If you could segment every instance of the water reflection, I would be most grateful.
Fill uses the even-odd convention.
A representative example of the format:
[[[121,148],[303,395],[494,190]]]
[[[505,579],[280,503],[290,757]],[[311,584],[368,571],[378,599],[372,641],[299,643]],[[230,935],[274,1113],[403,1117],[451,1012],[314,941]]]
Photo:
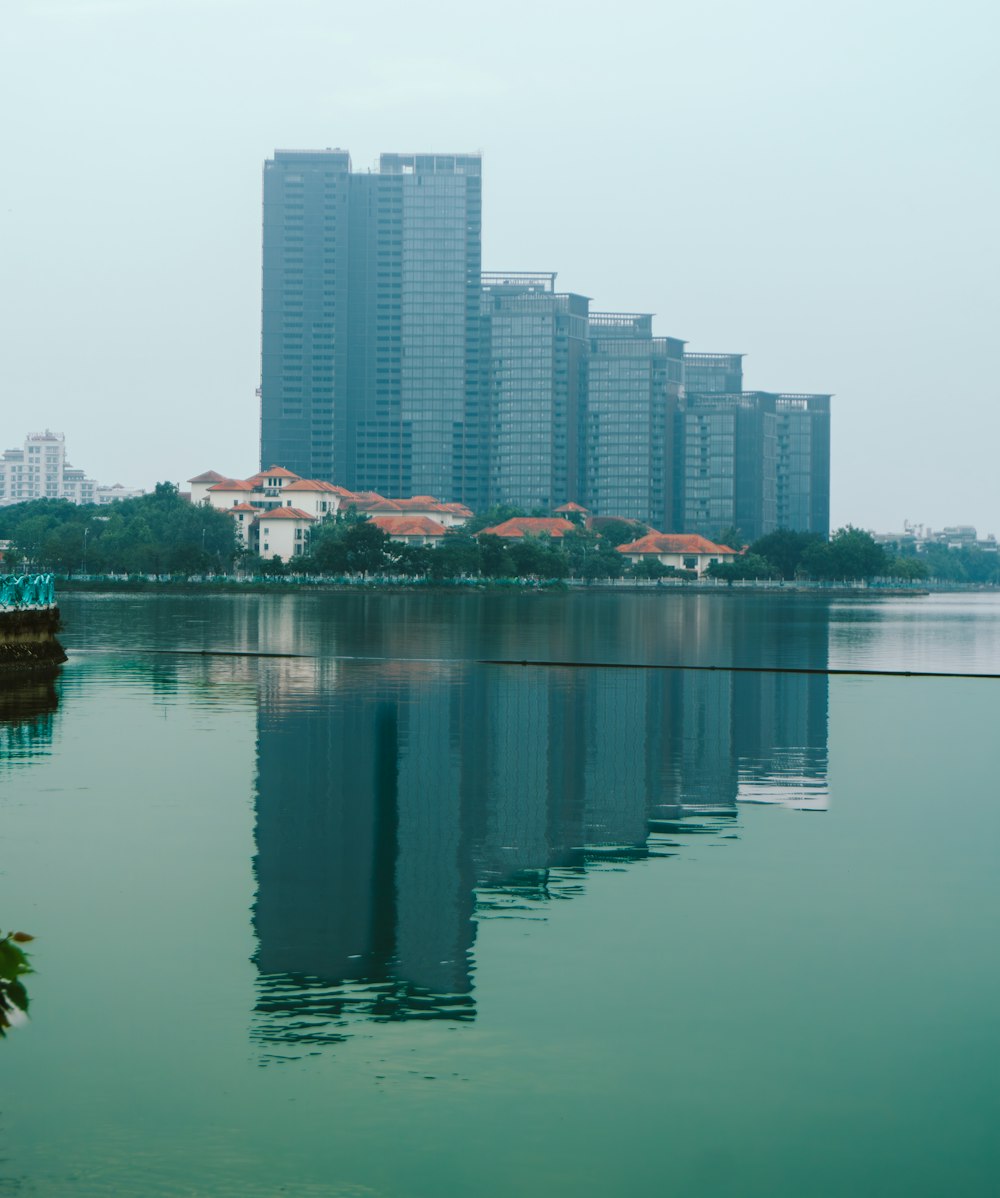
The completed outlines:
[[[826,804],[827,677],[815,676],[487,666],[460,662],[370,662],[319,660],[263,664],[259,696],[255,906],[258,982],[254,1036],[272,1047],[324,1043],[344,1037],[351,1019],[474,1018],[472,949],[478,920],[536,910],[539,903],[580,893],[590,869],[676,852],[688,835],[732,833],[739,800],[779,802],[818,808]]]
[[[0,772],[27,764],[36,758],[47,755],[51,751],[58,700],[55,681],[59,671],[56,667],[24,671],[4,671],[0,678]]]

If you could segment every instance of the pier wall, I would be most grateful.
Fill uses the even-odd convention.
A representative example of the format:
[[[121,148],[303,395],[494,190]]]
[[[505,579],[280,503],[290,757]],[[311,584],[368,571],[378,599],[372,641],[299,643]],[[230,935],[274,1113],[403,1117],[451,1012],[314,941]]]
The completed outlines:
[[[60,615],[57,607],[47,607],[40,609],[26,609],[7,611],[0,610],[0,670],[7,668],[21,668],[38,665],[55,665],[66,661],[66,655],[56,636],[60,626]]]

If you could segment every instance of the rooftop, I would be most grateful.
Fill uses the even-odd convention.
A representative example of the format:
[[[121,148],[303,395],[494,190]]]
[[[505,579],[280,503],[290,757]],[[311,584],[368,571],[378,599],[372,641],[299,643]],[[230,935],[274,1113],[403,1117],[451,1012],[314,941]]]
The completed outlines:
[[[716,544],[697,534],[668,534],[651,531],[636,541],[618,546],[618,552],[625,554],[645,554],[736,555],[737,551],[725,546]]]
[[[546,535],[556,538],[562,537],[569,532],[577,532],[577,526],[566,519],[554,517],[516,517],[489,528],[483,529],[480,535],[488,534],[506,538],[515,538]]]
[[[286,520],[293,519],[314,522],[316,518],[303,510],[293,507],[280,507],[269,510],[258,512],[258,521],[278,519]]]
[[[371,518],[372,523],[391,536],[444,536],[447,530],[444,526],[429,517],[421,516],[378,514]]]

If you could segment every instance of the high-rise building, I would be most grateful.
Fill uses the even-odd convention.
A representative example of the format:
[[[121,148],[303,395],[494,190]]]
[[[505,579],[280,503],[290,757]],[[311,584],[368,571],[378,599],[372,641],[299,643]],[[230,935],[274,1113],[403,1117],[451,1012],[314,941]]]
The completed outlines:
[[[776,526],[781,529],[829,534],[830,456],[830,395],[781,393],[775,397],[776,466]]]
[[[0,506],[40,499],[65,499],[76,504],[105,504],[123,498],[135,498],[145,493],[140,489],[100,485],[82,469],[72,466],[67,459],[64,434],[47,430],[28,434],[21,448],[7,450],[0,454]]]
[[[480,360],[481,161],[478,155],[382,154],[377,172],[354,173],[346,150],[278,151],[264,166],[261,434],[262,469],[275,461],[304,476],[404,497],[422,493],[479,506],[485,489],[485,421]]]
[[[680,530],[712,538],[735,526],[744,542],[751,542],[777,528],[775,396],[765,392],[686,394],[677,416],[674,477],[677,520]]]
[[[652,335],[652,315],[624,313],[591,313],[589,320],[590,350],[588,396],[584,420],[585,504],[596,513],[640,520],[660,530],[673,528],[673,493],[672,482],[674,420],[683,382],[684,341]]]
[[[0,458],[0,503],[6,504],[43,498],[64,498],[64,474],[66,469],[65,436],[61,433],[46,431],[28,434],[21,449],[7,449]]]
[[[555,292],[555,273],[491,272],[482,275],[482,308],[484,359],[490,369],[487,385],[489,502],[516,504],[528,510],[552,507],[581,498],[579,429],[587,397],[588,316],[589,300],[581,295]]]
[[[742,354],[706,353],[684,352],[685,381],[685,393],[701,394],[708,393],[737,393],[743,390]]]

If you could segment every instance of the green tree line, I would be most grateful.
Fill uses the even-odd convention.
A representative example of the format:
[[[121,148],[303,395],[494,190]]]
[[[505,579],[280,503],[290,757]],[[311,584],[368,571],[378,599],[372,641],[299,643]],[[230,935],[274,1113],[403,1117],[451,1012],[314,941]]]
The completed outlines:
[[[66,500],[37,500],[0,508],[0,539],[12,541],[14,550],[7,555],[5,566],[49,570],[65,575],[119,573],[187,574],[229,570],[238,552],[232,519],[218,510],[190,504],[171,483],[159,483],[151,494],[105,506],[74,504]]]
[[[239,548],[231,517],[213,508],[189,504],[172,484],[160,483],[152,494],[102,507],[76,505],[64,500],[38,500],[0,508],[0,538],[12,542],[4,568],[50,570],[63,574],[197,574],[230,572],[236,567],[260,574],[394,575],[441,581],[466,577],[493,579],[531,577],[543,580],[690,577],[694,574],[647,561],[632,567],[616,547],[642,534],[643,527],[627,521],[608,521],[596,532],[581,522],[562,538],[526,537],[508,541],[481,531],[524,512],[507,504],[491,508],[450,532],[434,547],[409,546],[393,541],[376,524],[350,508],[314,527],[307,554],[287,566],[277,559],[263,560]],[[735,562],[710,566],[710,574],[721,579],[781,579],[852,580],[885,577],[1000,584],[1000,556],[974,548],[953,549],[931,544],[919,555],[881,546],[869,533],[847,525],[827,539],[815,533],[777,531],[755,541]],[[741,543],[738,529],[720,530],[719,544]]]

